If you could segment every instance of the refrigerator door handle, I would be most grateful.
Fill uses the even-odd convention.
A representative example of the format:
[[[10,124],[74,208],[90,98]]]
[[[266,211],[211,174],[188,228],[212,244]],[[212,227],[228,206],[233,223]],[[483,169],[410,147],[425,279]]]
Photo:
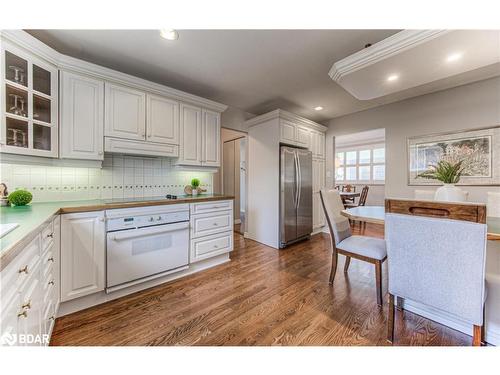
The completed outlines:
[[[295,200],[294,204],[295,208],[298,208],[299,188],[299,165],[297,152],[295,150],[294,155],[295,173],[294,172],[295,186]]]
[[[301,195],[302,185],[302,174],[299,157],[299,155],[297,152],[297,157],[298,175],[298,181],[297,185],[298,189],[297,200],[297,208],[299,208],[300,204]]]

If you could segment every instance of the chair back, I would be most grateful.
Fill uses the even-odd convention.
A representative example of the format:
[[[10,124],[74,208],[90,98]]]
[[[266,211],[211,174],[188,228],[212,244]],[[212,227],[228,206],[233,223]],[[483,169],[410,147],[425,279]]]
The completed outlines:
[[[485,292],[486,226],[486,211],[484,205],[405,200],[385,199],[385,235],[388,258],[389,293],[421,303],[454,315],[474,325],[483,325],[483,308]]]
[[[414,191],[414,196],[415,200],[429,200],[434,201],[435,191],[425,190],[418,190],[418,189]]]
[[[350,224],[348,219],[340,214],[344,207],[339,192],[334,189],[320,189],[320,197],[322,205],[332,238],[332,242],[336,245],[346,238],[352,235]]]
[[[358,204],[360,206],[365,206],[366,201],[369,189],[369,186],[365,185],[363,188],[361,193],[360,196]]]
[[[356,186],[348,184],[349,185],[343,185],[342,188],[342,192],[355,192],[356,190]]]

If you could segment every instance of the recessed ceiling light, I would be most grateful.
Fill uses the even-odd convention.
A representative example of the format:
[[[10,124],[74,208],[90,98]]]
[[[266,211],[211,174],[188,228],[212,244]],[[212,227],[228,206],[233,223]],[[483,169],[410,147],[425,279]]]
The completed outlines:
[[[318,107],[314,107],[314,110],[318,111],[323,110],[323,107],[321,106],[316,106]]]
[[[391,82],[394,81],[398,80],[399,79],[399,75],[395,74],[391,75],[387,77],[387,81]]]
[[[458,60],[462,58],[463,54],[461,53],[455,53],[448,55],[448,57],[446,59],[447,62],[453,62]]]
[[[164,38],[168,40],[177,40],[179,36],[177,31],[173,29],[161,29],[160,31],[160,35]]]

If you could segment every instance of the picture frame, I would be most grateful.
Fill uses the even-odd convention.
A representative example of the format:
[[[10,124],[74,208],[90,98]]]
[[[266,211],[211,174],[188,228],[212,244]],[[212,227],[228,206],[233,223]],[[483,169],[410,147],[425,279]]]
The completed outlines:
[[[500,125],[491,127],[409,137],[407,139],[407,173],[409,186],[436,186],[443,184],[438,181],[417,176],[442,159],[454,162],[464,160],[464,172],[458,185],[465,186],[500,186]]]

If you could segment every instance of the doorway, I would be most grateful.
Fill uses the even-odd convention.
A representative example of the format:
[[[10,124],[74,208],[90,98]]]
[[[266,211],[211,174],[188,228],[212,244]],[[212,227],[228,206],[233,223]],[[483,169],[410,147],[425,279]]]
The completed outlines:
[[[221,132],[222,148],[222,166],[219,178],[220,184],[219,188],[220,192],[226,195],[234,196],[233,216],[234,224],[234,230],[239,233],[244,234],[246,221],[246,166],[247,144],[247,133],[242,132],[229,129],[222,128]]]

